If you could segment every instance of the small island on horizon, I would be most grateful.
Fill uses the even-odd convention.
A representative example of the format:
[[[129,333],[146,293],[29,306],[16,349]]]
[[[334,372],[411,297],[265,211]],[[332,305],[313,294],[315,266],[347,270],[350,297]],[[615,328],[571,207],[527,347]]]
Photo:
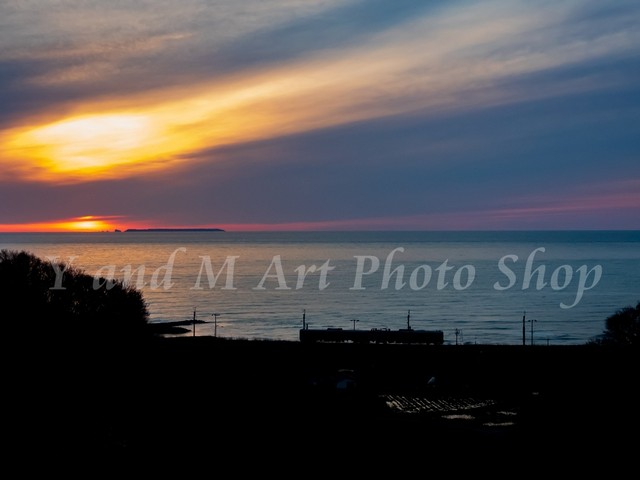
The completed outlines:
[[[139,229],[132,228],[124,230],[125,233],[132,232],[225,232],[225,229],[215,228],[153,228]],[[121,233],[121,230],[116,229],[115,232],[117,233]]]

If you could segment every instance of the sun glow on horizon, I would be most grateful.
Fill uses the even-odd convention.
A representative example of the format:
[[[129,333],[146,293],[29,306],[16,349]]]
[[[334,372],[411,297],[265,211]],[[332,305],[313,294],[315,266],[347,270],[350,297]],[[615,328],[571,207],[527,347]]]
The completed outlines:
[[[73,221],[60,224],[60,227],[72,231],[102,231],[111,229],[112,226],[103,220],[95,219],[91,215],[86,217],[81,217],[78,219]]]
[[[44,222],[18,224],[0,224],[0,232],[9,233],[33,233],[40,232],[44,233],[51,232],[99,232],[114,231],[117,227],[114,221],[122,217],[116,216],[93,216],[92,215]]]

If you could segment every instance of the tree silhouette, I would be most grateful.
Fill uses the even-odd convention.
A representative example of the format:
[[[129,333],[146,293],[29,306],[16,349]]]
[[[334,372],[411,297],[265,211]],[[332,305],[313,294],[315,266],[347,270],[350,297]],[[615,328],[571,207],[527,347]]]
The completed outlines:
[[[600,338],[600,343],[606,344],[640,346],[640,301],[635,307],[629,306],[623,308],[607,318],[605,322],[605,330]]]
[[[6,375],[3,381],[3,397],[15,421],[8,426],[11,438],[35,451],[56,451],[56,458],[72,453],[73,459],[93,455],[96,451],[119,452],[122,439],[127,439],[127,425],[134,422],[143,413],[145,379],[149,374],[146,359],[150,342],[141,341],[147,336],[148,311],[141,292],[121,282],[92,277],[78,269],[62,264],[54,265],[27,252],[0,250],[0,310],[5,348],[10,344],[15,352],[5,364]],[[63,272],[61,289],[56,288],[56,272]]]
[[[90,340],[94,342],[122,342],[140,339],[145,336],[148,319],[148,310],[140,291],[119,281],[109,281],[103,278],[95,278],[77,269],[61,263],[57,265],[58,272],[64,272],[60,289],[56,288],[56,270],[53,264],[25,251],[0,250],[0,302],[4,315],[3,328],[31,334],[44,338],[63,338],[67,340]]]

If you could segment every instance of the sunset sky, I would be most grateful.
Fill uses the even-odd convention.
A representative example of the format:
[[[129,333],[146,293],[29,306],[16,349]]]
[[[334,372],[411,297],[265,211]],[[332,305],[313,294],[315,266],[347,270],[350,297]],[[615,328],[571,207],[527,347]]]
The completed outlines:
[[[0,3],[0,231],[98,230],[137,227],[220,227],[235,230],[640,229],[640,1],[609,2],[582,0],[555,1],[281,0],[120,0],[5,0]]]

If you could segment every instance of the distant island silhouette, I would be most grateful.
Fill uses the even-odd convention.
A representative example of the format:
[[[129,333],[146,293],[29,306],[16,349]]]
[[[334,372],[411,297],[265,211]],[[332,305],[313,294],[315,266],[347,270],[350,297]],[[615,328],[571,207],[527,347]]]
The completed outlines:
[[[137,229],[131,228],[124,231],[127,232],[224,232],[224,229],[216,228],[157,228]]]

